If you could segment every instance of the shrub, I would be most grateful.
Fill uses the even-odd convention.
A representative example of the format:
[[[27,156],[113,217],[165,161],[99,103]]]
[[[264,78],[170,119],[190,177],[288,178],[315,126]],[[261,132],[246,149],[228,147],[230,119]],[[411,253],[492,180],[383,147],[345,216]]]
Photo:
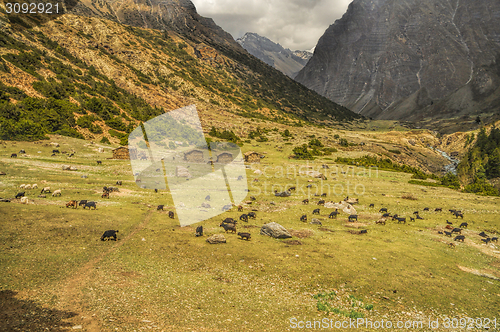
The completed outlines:
[[[104,136],[101,140],[100,143],[106,144],[110,144],[110,142],[108,138]]]

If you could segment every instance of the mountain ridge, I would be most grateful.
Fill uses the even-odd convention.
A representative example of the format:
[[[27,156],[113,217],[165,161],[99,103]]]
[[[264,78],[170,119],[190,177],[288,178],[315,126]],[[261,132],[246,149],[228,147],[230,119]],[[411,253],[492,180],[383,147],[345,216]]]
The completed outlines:
[[[378,119],[400,119],[420,121],[426,118],[447,118],[495,112],[500,104],[498,95],[500,54],[500,3],[492,1],[477,2],[469,1],[458,1],[454,3],[442,0],[425,0],[381,1],[355,0],[349,6],[344,16],[329,27],[319,41],[312,58],[297,76],[296,80],[323,95],[359,113]]]

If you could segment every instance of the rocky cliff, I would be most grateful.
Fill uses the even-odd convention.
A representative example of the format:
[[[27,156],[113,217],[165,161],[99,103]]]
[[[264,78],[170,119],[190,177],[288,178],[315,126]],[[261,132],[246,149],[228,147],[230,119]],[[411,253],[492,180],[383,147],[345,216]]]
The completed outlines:
[[[267,38],[254,33],[247,33],[242,37],[237,39],[237,42],[246,50],[251,54],[264,62],[291,77],[295,77],[299,71],[303,68],[313,54],[306,51],[295,51],[293,52],[289,49],[285,49],[279,44],[277,44]]]
[[[374,118],[389,119],[422,120],[426,118],[448,118],[474,114],[499,112],[500,103],[500,2],[496,0],[473,1],[468,0],[353,0],[345,15],[328,28],[317,44],[313,57],[295,79],[323,95],[357,112]]]

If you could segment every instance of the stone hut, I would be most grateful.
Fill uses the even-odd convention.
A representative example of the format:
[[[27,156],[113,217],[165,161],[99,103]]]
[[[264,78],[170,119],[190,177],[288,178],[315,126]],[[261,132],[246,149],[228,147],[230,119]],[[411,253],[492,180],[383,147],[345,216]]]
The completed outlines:
[[[245,162],[252,163],[260,163],[260,156],[257,152],[251,151],[244,154],[244,156]]]
[[[112,149],[113,155],[113,159],[128,159],[133,160],[137,159],[137,150],[135,149],[130,149],[126,147],[120,147],[113,150]]]
[[[232,154],[227,152],[223,152],[217,156],[217,161],[215,162],[220,163],[228,164],[231,163],[233,160],[233,156]]]
[[[188,162],[197,163],[204,163],[205,161],[203,157],[203,152],[199,150],[193,150],[184,154],[184,161]]]

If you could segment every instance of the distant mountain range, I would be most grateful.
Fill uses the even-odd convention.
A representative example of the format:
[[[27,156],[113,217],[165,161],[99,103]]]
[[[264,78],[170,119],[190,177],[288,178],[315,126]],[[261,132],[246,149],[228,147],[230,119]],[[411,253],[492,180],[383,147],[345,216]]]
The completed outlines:
[[[495,114],[500,112],[500,0],[354,0],[343,17],[330,26],[318,42],[313,57],[294,79],[332,100],[354,111],[373,118],[420,121],[430,118],[472,118],[479,114]]]
[[[251,54],[271,66],[277,69],[293,79],[297,74],[307,63],[312,56],[312,53],[308,51],[293,51],[284,48],[279,44],[275,43],[267,38],[254,33],[246,33],[244,36],[236,40],[241,46]]]

